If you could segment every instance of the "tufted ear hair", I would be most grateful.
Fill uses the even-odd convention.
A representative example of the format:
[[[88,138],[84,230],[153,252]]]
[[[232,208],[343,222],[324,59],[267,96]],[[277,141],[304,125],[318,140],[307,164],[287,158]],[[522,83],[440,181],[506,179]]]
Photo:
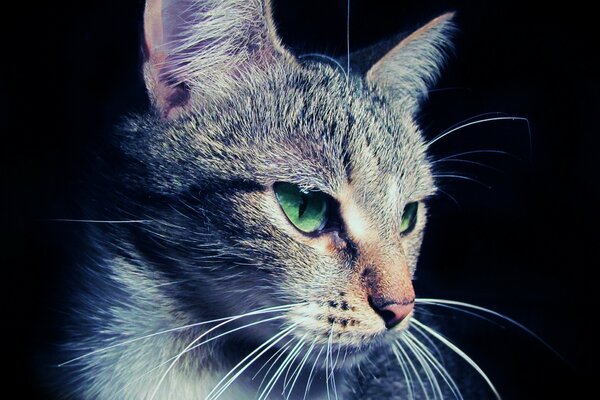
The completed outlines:
[[[448,13],[434,19],[402,40],[370,68],[366,75],[366,80],[373,85],[379,87],[393,99],[415,110],[420,100],[426,97],[428,89],[437,81],[446,53],[451,47],[449,37],[454,29],[452,21],[453,13]]]
[[[283,47],[276,33],[272,18],[270,0],[147,0],[144,15],[144,75],[148,91],[156,111],[165,118],[172,118],[187,111],[191,105],[193,99],[225,92],[257,68],[280,61],[293,61],[292,57]]]

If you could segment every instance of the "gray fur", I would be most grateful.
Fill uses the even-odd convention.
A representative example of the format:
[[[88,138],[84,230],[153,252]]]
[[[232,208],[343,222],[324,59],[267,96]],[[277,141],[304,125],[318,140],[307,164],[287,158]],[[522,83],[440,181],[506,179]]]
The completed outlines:
[[[399,240],[402,212],[406,203],[425,200],[436,192],[425,143],[413,119],[419,103],[438,72],[449,26],[448,16],[390,53],[365,76],[345,76],[344,72],[319,62],[296,62],[275,38],[268,1],[186,1],[186,24],[180,33],[169,35],[166,64],[145,63],[148,87],[158,112],[131,117],[118,131],[119,145],[127,164],[115,181],[120,196],[112,205],[145,222],[95,228],[88,236],[94,259],[83,267],[83,285],[78,294],[73,333],[67,354],[74,358],[93,352],[61,367],[69,377],[64,389],[70,397],[89,399],[147,399],[156,391],[155,399],[203,399],[216,382],[241,358],[282,329],[298,323],[290,337],[315,339],[315,352],[326,345],[331,331],[333,346],[351,346],[356,354],[336,365],[337,392],[346,399],[404,399],[408,389],[390,346],[402,331],[387,331],[369,305],[346,291],[356,279],[356,262],[348,252],[326,254],[296,232],[278,207],[272,189],[274,182],[291,182],[308,189],[318,189],[338,200],[350,184],[356,206],[366,218],[368,235],[377,237],[378,252],[386,259],[403,259],[414,274],[426,218],[425,207],[421,207],[415,232]],[[168,329],[280,305],[303,304],[265,317],[282,316],[279,320],[238,331],[183,355],[156,389],[166,367],[155,369],[215,324],[196,326],[113,347],[120,343]],[[220,398],[241,399],[257,397],[258,382],[248,372]],[[170,101],[159,85],[179,86],[189,93],[182,111],[170,115]],[[324,398],[326,374],[319,363],[310,398]],[[300,370],[298,388],[290,398],[302,398],[309,370]],[[361,364],[381,381],[360,378]],[[258,319],[248,318],[224,327],[235,327]],[[281,398],[279,385],[269,398]],[[341,321],[356,321],[357,327],[342,325]]]

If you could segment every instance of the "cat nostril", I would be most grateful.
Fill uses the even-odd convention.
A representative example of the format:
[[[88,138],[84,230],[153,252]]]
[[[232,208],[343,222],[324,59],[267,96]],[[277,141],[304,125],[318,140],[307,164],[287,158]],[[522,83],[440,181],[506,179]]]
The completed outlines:
[[[414,310],[414,301],[403,303],[384,303],[379,301],[375,301],[371,298],[369,298],[369,303],[372,308],[384,321],[386,328],[390,329],[397,325],[409,315]]]

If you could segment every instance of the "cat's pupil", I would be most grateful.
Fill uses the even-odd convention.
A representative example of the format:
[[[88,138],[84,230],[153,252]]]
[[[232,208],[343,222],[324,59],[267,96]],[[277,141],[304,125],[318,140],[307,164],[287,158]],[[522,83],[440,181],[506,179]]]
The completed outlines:
[[[298,215],[299,218],[302,218],[308,206],[308,204],[309,200],[307,195],[306,194],[302,194],[300,201]]]

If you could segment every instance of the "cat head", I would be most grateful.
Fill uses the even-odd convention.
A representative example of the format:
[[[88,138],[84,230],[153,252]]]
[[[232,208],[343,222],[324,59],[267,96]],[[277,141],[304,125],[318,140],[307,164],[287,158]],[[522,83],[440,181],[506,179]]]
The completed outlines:
[[[165,288],[164,294],[180,313],[190,318],[237,315],[257,309],[293,304],[272,327],[250,335],[273,335],[281,322],[293,327],[295,336],[307,335],[321,345],[328,341],[359,348],[407,326],[415,298],[412,282],[426,219],[425,200],[436,191],[425,144],[415,120],[419,104],[438,75],[451,28],[451,14],[440,16],[401,41],[363,74],[350,74],[332,63],[299,60],[284,48],[276,34],[269,0],[147,0],[145,15],[144,75],[152,104],[152,114],[131,118],[122,131],[124,151],[133,160],[127,182],[134,192],[143,192],[141,211],[156,223],[139,234],[138,246],[150,271],[144,271],[150,281],[166,276],[179,283]]]

